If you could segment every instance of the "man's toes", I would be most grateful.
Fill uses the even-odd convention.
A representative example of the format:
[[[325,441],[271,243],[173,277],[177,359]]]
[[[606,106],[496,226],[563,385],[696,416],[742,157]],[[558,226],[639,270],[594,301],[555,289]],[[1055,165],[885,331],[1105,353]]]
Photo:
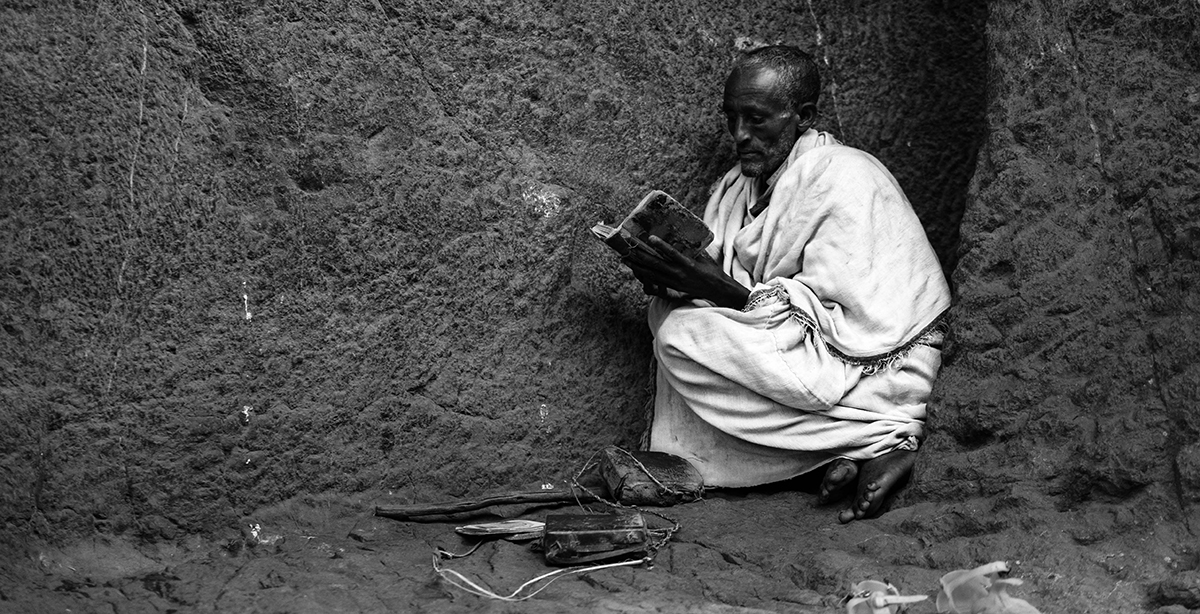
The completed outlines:
[[[858,474],[858,467],[854,462],[844,459],[838,459],[831,464],[827,470],[822,481],[818,499],[819,503],[829,503],[839,498],[847,492],[848,488],[855,480]]]
[[[838,459],[831,464],[826,472],[824,480],[824,484],[829,486],[833,489],[846,485],[855,479],[858,471],[857,466],[854,462],[846,459]]]
[[[915,460],[916,453],[909,451],[898,451],[886,454],[859,465],[851,463],[854,469],[854,476],[858,483],[858,488],[850,507],[838,513],[839,522],[845,523],[878,515],[885,506],[886,498],[909,473]],[[821,497],[825,498],[827,486],[838,473],[831,467],[827,472],[822,487]]]
[[[858,517],[862,516],[861,512],[865,512],[870,509],[877,495],[877,491],[879,487],[877,483],[871,482],[862,487],[860,491],[856,494],[855,500],[851,509],[855,512]]]
[[[856,516],[860,518],[877,516],[884,506],[886,498],[908,474],[915,459],[915,452],[901,451],[889,453],[865,463],[860,476],[860,482],[863,482],[856,497]]]

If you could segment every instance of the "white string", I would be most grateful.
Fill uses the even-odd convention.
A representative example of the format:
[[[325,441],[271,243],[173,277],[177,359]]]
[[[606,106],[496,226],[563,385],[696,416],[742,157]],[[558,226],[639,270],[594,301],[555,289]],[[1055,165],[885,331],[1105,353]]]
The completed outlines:
[[[521,601],[532,597],[550,585],[553,581],[570,574],[576,574],[623,566],[633,566],[648,563],[652,560],[648,557],[641,559],[604,564],[581,568],[570,568],[560,569],[534,578],[524,583],[509,595],[505,596],[500,595],[474,582],[459,572],[444,568],[440,565],[439,556],[436,552],[433,557],[433,566],[436,573],[450,584],[475,595],[510,602]],[[549,577],[549,581],[524,596],[516,597],[529,586]]]
[[[436,554],[442,558],[451,559],[460,558],[464,558],[475,552],[484,542],[482,540],[475,543],[474,546],[464,553],[460,554],[449,551],[439,547],[435,550]]]

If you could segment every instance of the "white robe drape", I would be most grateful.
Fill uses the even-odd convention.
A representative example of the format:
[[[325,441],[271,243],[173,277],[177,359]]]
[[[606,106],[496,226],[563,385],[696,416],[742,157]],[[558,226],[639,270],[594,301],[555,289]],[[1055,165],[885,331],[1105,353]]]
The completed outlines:
[[[699,301],[652,300],[649,316],[658,364],[657,390],[650,448],[682,456],[698,467],[708,486],[747,486],[785,479],[814,469],[838,457],[866,460],[896,449],[914,449],[924,436],[925,407],[940,361],[938,320],[949,306],[950,295],[939,264],[918,219],[894,178],[874,157],[811,130],[800,137],[783,168],[772,178],[768,206],[755,216],[750,212],[760,198],[752,181],[733,168],[716,187],[703,217],[717,237],[708,250],[730,275],[755,292],[745,313]]]

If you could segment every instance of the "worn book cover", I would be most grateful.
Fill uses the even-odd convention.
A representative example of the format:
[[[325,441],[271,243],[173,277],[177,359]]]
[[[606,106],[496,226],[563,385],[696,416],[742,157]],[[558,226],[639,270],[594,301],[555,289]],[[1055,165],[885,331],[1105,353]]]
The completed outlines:
[[[646,241],[648,236],[653,235],[662,239],[685,255],[695,256],[712,242],[714,235],[701,219],[665,192],[655,190],[646,195],[642,200],[622,222],[614,227],[600,222],[592,227],[592,232],[623,256],[627,256],[632,250],[639,249],[657,253]]]
[[[550,514],[546,516],[542,545],[545,558],[549,563],[561,565],[575,565],[631,556],[642,556],[649,546],[649,535],[644,517],[639,512],[632,510],[622,510],[613,514]]]

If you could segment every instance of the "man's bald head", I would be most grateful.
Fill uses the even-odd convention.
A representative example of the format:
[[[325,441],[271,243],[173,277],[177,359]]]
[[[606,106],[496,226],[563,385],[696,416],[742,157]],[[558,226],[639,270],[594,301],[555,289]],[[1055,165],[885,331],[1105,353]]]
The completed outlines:
[[[821,86],[820,78],[816,62],[808,53],[796,47],[787,45],[776,45],[758,48],[743,55],[735,62],[732,72],[737,72],[743,69],[759,69],[768,68],[774,70],[779,78],[779,85],[797,108],[807,103],[811,103],[815,106],[819,97]]]

